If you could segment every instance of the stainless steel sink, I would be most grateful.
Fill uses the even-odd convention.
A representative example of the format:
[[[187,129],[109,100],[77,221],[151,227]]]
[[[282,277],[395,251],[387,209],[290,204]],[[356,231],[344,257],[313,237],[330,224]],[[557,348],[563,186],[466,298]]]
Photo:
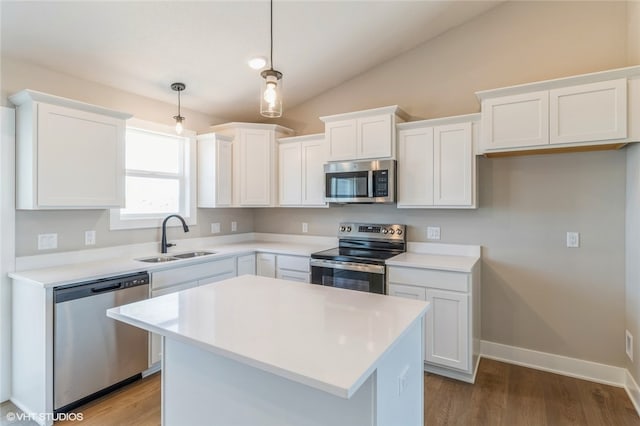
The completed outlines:
[[[158,256],[154,257],[151,257],[147,258],[135,259],[142,262],[153,263],[158,263],[174,261],[179,260],[177,257],[163,256]]]
[[[215,254],[215,252],[203,251],[192,251],[194,252],[189,252],[178,254],[172,255],[173,257],[181,259],[185,259],[190,258],[211,255]]]

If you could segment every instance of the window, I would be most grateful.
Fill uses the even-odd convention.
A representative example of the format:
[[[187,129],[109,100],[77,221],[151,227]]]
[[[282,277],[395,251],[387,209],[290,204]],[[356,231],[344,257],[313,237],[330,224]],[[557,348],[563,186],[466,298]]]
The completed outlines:
[[[172,127],[132,119],[128,121],[125,140],[125,208],[111,210],[111,229],[126,229],[159,227],[163,219],[170,214],[181,214],[190,226],[196,224],[195,181],[195,133],[184,132],[181,136],[176,135]]]

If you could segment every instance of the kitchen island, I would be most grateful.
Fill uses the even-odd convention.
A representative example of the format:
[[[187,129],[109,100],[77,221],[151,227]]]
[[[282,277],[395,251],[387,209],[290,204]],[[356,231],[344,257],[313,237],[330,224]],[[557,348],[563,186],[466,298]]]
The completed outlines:
[[[107,310],[108,316],[163,336],[162,385],[162,423],[167,426],[188,424],[285,426],[394,425],[418,426],[423,424],[422,323],[429,304],[425,302],[255,276],[247,275]]]

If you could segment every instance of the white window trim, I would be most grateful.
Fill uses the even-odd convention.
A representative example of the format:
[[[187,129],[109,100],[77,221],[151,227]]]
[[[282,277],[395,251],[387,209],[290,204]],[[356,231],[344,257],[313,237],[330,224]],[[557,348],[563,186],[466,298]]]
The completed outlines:
[[[188,203],[190,214],[183,216],[188,225],[197,225],[197,186],[196,188],[197,171],[196,132],[184,129],[182,136],[187,139],[186,143],[188,146],[187,154],[189,158],[185,158],[185,163],[188,162],[189,168],[185,175],[186,183],[189,190],[186,195],[181,190],[181,197],[188,197],[188,199],[180,202]],[[165,217],[157,218],[158,217],[148,218],[142,217],[122,218],[120,214],[120,208],[116,209],[110,209],[110,230],[140,229],[147,228],[160,228]],[[175,133],[175,127],[133,118],[127,120],[127,127],[142,130],[168,134]],[[172,227],[181,226],[180,221],[171,221],[166,224]]]

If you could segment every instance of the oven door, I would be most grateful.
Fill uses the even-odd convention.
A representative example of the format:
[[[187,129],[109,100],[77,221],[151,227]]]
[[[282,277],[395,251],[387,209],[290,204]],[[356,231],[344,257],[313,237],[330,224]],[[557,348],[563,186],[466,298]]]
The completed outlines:
[[[359,263],[331,261],[332,260],[311,259],[310,263],[311,269],[311,282],[315,284],[368,292],[382,294],[386,294],[385,283],[385,266]]]

